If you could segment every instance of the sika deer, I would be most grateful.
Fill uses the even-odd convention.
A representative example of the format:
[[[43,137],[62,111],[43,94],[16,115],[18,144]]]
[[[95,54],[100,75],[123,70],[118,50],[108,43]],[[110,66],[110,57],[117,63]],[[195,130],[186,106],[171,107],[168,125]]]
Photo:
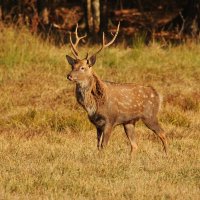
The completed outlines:
[[[104,32],[103,37],[102,47],[94,54],[90,57],[86,56],[84,59],[80,59],[78,55],[77,46],[80,40],[87,36],[79,37],[77,32],[78,24],[75,31],[76,39],[75,45],[73,42],[70,35],[71,50],[75,58],[66,55],[67,61],[72,66],[72,71],[67,76],[68,79],[76,83],[76,97],[79,104],[87,111],[89,119],[95,126],[97,131],[97,145],[98,149],[103,148],[106,146],[110,137],[113,127],[117,125],[123,125],[126,134],[131,144],[131,155],[137,149],[137,145],[135,141],[134,130],[135,123],[140,119],[144,122],[144,124],[156,134],[161,139],[165,153],[167,149],[167,144],[164,131],[160,126],[158,122],[157,115],[160,105],[160,99],[158,94],[154,88],[150,86],[145,86],[133,84],[121,84],[103,81],[93,72],[92,67],[95,63],[97,54],[103,49],[111,45],[115,40],[118,34],[120,24],[118,24],[117,30],[113,38],[109,43],[105,44]]]

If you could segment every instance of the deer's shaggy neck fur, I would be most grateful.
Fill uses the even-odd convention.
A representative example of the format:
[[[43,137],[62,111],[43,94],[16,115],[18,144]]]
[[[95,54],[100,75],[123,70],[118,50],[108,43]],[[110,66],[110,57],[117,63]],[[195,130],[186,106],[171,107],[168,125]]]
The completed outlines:
[[[77,84],[76,87],[76,96],[77,100],[83,107],[88,113],[89,116],[91,116],[95,114],[100,106],[105,102],[106,94],[105,89],[106,91],[106,86],[104,82],[93,72],[92,71],[92,76],[90,76],[87,82],[82,84]]]

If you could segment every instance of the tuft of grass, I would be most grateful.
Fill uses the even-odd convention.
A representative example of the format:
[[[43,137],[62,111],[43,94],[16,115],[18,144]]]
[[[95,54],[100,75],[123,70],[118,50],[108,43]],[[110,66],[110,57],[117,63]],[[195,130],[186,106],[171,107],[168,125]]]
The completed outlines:
[[[0,52],[0,65],[8,69],[16,67],[23,67],[25,68],[31,65],[36,65],[41,64],[46,67],[57,67],[62,63],[60,57],[61,59],[61,55],[56,55],[56,53],[57,49],[53,46],[39,38],[35,36],[31,35],[29,31],[25,29],[17,30],[13,31],[13,28],[6,28],[1,31],[0,36],[0,40],[1,44],[4,44],[3,47]]]
[[[173,94],[168,94],[166,97],[166,102],[171,105],[178,107],[184,111],[190,111],[190,110],[198,112],[199,111],[200,103],[200,92],[199,94],[195,91],[196,92],[184,94],[179,91],[180,92],[176,92]]]
[[[177,110],[173,109],[175,110],[168,111],[164,113],[163,114],[161,118],[161,121],[165,123],[171,124],[175,126],[185,127],[189,128],[191,125],[191,120],[189,119],[185,113],[182,113]]]

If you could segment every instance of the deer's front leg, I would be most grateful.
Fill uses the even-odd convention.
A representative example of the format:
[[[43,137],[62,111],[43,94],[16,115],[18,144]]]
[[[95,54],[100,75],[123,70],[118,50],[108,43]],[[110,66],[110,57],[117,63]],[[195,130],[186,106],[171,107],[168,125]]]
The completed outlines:
[[[112,127],[114,127],[110,124],[106,124],[103,131],[103,135],[101,147],[104,148],[108,143],[109,139],[111,135]]]
[[[100,149],[100,145],[101,137],[103,132],[102,128],[97,128],[97,148]]]

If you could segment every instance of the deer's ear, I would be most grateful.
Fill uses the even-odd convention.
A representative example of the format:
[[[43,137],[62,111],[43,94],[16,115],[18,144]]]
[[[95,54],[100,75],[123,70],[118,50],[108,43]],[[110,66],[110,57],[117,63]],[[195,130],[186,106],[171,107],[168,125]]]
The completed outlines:
[[[91,67],[95,64],[96,60],[96,55],[95,54],[93,55],[87,60],[90,67],[91,65]]]
[[[68,62],[70,65],[74,65],[76,60],[73,58],[67,55],[66,54],[66,58]]]

